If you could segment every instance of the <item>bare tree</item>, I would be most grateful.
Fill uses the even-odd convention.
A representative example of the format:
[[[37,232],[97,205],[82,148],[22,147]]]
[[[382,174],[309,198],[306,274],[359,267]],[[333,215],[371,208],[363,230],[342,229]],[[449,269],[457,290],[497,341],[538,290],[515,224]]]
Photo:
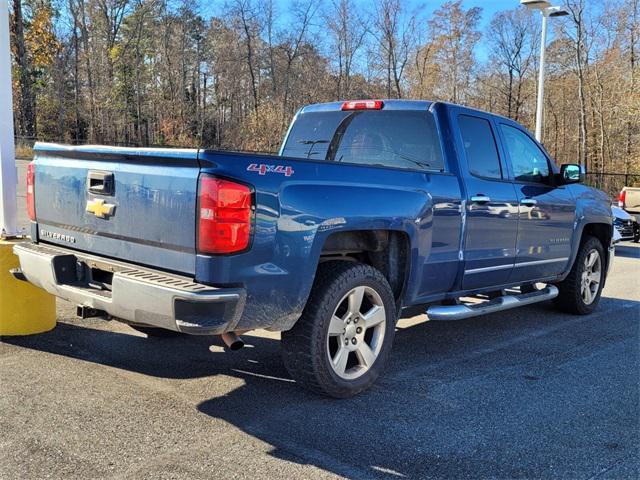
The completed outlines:
[[[564,33],[572,40],[574,53],[575,71],[578,81],[578,93],[580,109],[580,120],[579,124],[580,134],[580,139],[578,153],[579,162],[588,169],[588,127],[586,89],[586,72],[589,66],[587,35],[585,13],[585,4],[584,0],[570,0],[567,4],[567,8],[570,14],[572,29]]]
[[[262,28],[256,7],[251,0],[235,0],[233,9],[231,13],[239,24],[245,46],[245,58],[246,64],[251,80],[251,88],[253,100],[253,109],[257,115],[259,108],[259,85],[258,81],[259,67],[257,60],[257,45]]]
[[[535,63],[535,53],[539,45],[539,33],[534,25],[531,14],[526,9],[518,8],[517,9],[497,13],[492,20],[489,29],[491,33],[489,39],[491,58],[496,67],[496,74],[499,85],[499,93],[505,99],[507,116],[519,121],[521,109],[524,103],[523,92],[524,84],[534,71]]]
[[[18,125],[18,131],[23,135],[31,137],[35,135],[36,130],[35,101],[35,97],[32,91],[32,85],[33,81],[30,62],[28,56],[25,46],[24,30],[23,26],[24,22],[22,0],[13,0],[13,31],[15,42],[15,55],[18,73],[19,89],[20,94],[19,98]]]
[[[628,61],[630,80],[630,92],[631,98],[635,100],[636,105],[640,104],[640,98],[638,80],[638,52],[640,49],[640,0],[628,0],[626,8],[623,11],[628,21],[626,28],[626,35],[628,39]],[[640,107],[637,107],[635,114],[630,111],[627,126],[625,173],[629,173],[633,155],[634,136],[638,136],[640,129],[638,122],[640,115]]]
[[[387,95],[390,99],[394,95],[398,98],[402,98],[402,83],[406,67],[412,52],[413,44],[412,39],[415,33],[416,21],[415,14],[407,17],[406,13],[402,8],[400,0],[378,0],[375,7],[374,28],[373,34],[377,40],[380,60],[386,73],[386,87]]]
[[[325,21],[331,34],[330,44],[331,48],[331,53],[337,63],[336,90],[337,99],[351,96],[351,88],[352,74],[355,60],[365,41],[367,30],[360,17],[356,6],[352,0],[332,0],[331,7],[325,14]]]
[[[462,6],[462,0],[445,2],[439,9],[434,12],[433,17],[429,22],[433,42],[435,50],[435,61],[439,63],[443,80],[446,90],[442,93],[445,99],[452,102],[464,102],[471,82],[475,61],[473,51],[481,36],[477,28],[480,19],[481,9],[476,7],[465,10]]]
[[[299,57],[302,51],[302,47],[306,40],[310,24],[319,9],[315,0],[307,0],[296,5],[293,12],[295,21],[292,24],[296,26],[296,30],[289,31],[282,43],[281,48],[284,58],[284,71],[282,77],[283,81],[282,104],[282,110],[285,114],[291,112],[289,106],[291,77],[294,64]],[[284,123],[288,120],[283,119]]]

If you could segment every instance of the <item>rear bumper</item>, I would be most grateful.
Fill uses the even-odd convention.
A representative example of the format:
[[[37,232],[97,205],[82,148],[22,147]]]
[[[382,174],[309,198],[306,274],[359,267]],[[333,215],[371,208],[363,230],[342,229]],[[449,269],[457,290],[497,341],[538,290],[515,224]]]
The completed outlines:
[[[83,306],[104,311],[110,315],[128,322],[149,325],[190,334],[218,334],[233,330],[239,321],[244,307],[246,295],[244,289],[238,288],[222,289],[196,283],[192,279],[70,250],[43,244],[25,243],[14,246],[14,253],[19,257],[21,273],[31,283],[58,297]],[[100,272],[100,282],[94,279],[94,272]],[[104,283],[105,273],[110,282]]]

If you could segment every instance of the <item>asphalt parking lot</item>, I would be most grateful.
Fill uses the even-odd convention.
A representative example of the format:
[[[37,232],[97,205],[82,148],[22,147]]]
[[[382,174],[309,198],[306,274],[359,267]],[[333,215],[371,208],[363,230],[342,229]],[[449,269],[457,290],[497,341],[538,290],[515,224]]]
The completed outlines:
[[[354,399],[338,401],[319,397],[301,390],[289,377],[279,357],[278,335],[261,332],[246,337],[249,347],[235,353],[225,353],[219,338],[193,337],[152,340],[120,323],[97,320],[76,320],[72,304],[58,303],[58,328],[38,336],[5,338],[0,346],[0,478],[336,478],[493,478],[634,479],[640,476],[640,246],[627,242],[618,247],[614,268],[597,312],[586,318],[557,313],[549,303],[458,322],[424,322],[422,317],[400,321],[391,363],[385,375],[371,390]]]

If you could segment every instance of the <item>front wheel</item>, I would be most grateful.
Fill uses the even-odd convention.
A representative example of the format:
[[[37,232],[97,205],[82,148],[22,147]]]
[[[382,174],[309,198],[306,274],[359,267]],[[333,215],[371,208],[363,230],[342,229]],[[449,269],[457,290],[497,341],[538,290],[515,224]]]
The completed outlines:
[[[605,271],[606,261],[602,245],[596,237],[587,237],[581,246],[571,271],[565,280],[557,284],[559,294],[555,301],[557,306],[562,310],[571,313],[583,315],[593,312],[599,303],[605,278]]]
[[[396,308],[393,293],[387,281],[380,271],[368,265],[350,262],[330,261],[319,266],[311,295],[301,317],[292,329],[282,333],[282,347],[284,363],[292,377],[305,388],[337,398],[347,398],[362,392],[373,384],[382,372],[387,362],[394,336],[396,316]]]

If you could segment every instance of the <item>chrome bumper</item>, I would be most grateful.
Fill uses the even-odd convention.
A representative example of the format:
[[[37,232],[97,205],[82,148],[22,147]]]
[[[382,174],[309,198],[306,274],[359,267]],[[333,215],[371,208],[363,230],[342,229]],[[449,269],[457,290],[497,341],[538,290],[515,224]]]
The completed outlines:
[[[128,322],[148,325],[191,334],[218,334],[233,330],[240,319],[246,296],[243,288],[222,289],[196,283],[192,279],[117,261],[43,244],[25,243],[14,246],[14,252],[20,259],[20,271],[15,276],[22,276],[31,283],[58,297],[85,307],[103,311],[112,316]],[[101,272],[101,280],[110,277],[110,283],[93,280],[94,272]]]

